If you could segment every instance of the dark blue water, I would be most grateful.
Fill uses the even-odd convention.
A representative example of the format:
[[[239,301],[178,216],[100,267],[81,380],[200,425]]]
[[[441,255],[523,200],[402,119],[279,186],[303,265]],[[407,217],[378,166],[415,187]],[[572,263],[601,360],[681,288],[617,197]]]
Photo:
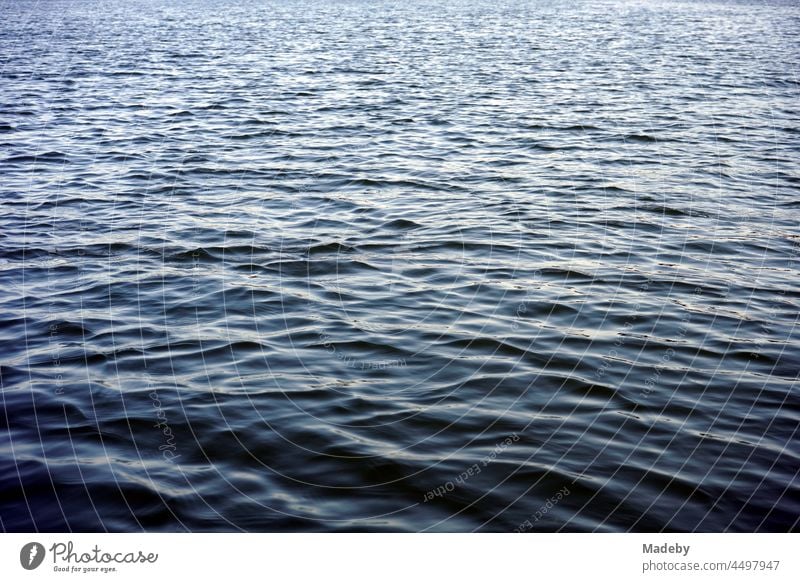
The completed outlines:
[[[792,2],[346,1],[0,1],[0,396],[0,530],[584,531],[784,531],[797,529],[800,515],[800,327],[800,99],[800,6]]]

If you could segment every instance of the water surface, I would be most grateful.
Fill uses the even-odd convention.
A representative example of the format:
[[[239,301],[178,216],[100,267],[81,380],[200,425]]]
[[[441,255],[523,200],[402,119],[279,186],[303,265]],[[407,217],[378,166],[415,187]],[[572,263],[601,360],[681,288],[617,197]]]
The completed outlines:
[[[800,50],[800,7],[782,2],[227,1],[0,1],[0,397],[0,528],[5,530],[498,531],[784,531],[797,529],[800,506],[798,425],[800,196],[797,56]]]

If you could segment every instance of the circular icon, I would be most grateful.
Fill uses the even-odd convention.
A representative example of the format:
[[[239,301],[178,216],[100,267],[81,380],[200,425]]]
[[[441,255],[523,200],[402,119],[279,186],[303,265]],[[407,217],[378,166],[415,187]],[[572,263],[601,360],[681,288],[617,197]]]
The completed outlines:
[[[30,542],[23,546],[20,552],[20,562],[23,568],[27,570],[33,570],[40,566],[45,557],[45,549],[43,545],[37,542]]]

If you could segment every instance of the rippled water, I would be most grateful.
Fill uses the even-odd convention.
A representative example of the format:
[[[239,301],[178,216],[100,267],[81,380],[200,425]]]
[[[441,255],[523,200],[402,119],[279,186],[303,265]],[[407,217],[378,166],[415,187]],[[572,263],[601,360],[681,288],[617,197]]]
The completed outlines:
[[[0,1],[0,326],[2,405],[0,441],[0,528],[8,530],[589,531],[663,530],[797,530],[800,511],[799,309],[800,195],[797,56],[800,52],[800,6],[773,2],[346,2]]]

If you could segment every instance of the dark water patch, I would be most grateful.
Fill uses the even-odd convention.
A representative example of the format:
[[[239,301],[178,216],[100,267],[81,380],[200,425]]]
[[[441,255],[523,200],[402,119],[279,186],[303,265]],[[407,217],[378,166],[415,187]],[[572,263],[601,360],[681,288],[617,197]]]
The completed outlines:
[[[68,160],[67,154],[57,151],[47,151],[35,154],[25,154],[11,155],[3,160],[4,164],[37,164],[63,163]]]

